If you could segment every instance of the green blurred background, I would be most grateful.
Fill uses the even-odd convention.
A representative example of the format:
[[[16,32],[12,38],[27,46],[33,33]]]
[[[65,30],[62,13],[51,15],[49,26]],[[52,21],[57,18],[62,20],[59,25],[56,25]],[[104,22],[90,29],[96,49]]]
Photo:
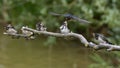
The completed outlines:
[[[94,41],[92,35],[93,32],[96,32],[104,34],[109,40],[115,44],[120,44],[120,22],[119,24],[120,18],[120,0],[0,0],[0,32],[1,30],[0,39],[0,68],[120,68],[120,53],[118,52],[108,52],[105,50],[95,51],[92,49],[86,48],[80,43],[78,39],[72,39],[68,40],[61,38],[57,38],[49,36],[43,35],[38,36],[35,40],[26,40],[22,38],[20,39],[12,39],[8,36],[3,35],[4,30],[3,27],[10,20],[17,30],[21,30],[20,29],[23,25],[27,25],[32,28],[35,28],[35,25],[39,19],[41,21],[47,26],[49,32],[50,31],[55,32],[59,32],[59,26],[61,25],[61,21],[63,21],[63,17],[55,17],[49,14],[49,12],[53,12],[65,14],[63,13],[71,13],[79,17],[87,20],[91,22],[90,24],[86,25],[87,24],[82,24],[76,21],[70,21],[68,27],[74,32],[83,34],[88,40],[89,41]]]

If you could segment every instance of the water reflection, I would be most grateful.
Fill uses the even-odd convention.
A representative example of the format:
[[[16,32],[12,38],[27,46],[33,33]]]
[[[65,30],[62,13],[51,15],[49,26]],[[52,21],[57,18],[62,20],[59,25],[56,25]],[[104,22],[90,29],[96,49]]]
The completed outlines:
[[[44,46],[43,43],[45,40],[28,40],[28,41],[21,38],[22,39],[15,40],[17,39],[12,39],[9,37],[1,34],[0,37],[1,37],[0,40],[0,68],[84,68],[82,67],[87,68],[90,63],[89,56],[88,58],[89,54],[88,51],[85,50],[89,50],[84,47],[82,47],[78,46],[78,44],[74,42],[65,41],[65,43],[62,41],[57,42],[57,44],[55,45],[48,46]]]

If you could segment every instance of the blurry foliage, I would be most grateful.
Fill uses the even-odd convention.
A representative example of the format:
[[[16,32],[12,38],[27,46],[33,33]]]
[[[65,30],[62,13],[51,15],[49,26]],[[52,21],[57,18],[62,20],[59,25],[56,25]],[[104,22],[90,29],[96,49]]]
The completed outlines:
[[[49,36],[47,40],[44,44],[44,45],[48,46],[56,44],[56,37]]]
[[[88,25],[84,25],[77,23],[73,23],[77,21],[74,21],[70,22],[69,27],[73,32],[77,32],[79,33],[86,34],[88,38],[89,36],[90,38],[90,34],[94,32],[98,32],[103,33],[108,36],[111,41],[117,44],[120,44],[120,0],[0,0],[0,8],[3,8],[1,9],[0,10],[0,20],[2,19],[6,21],[12,21],[15,26],[16,24],[16,28],[21,28],[21,26],[26,25],[27,25],[30,27],[35,27],[36,22],[39,20],[43,21],[43,23],[45,23],[48,28],[48,30],[57,31],[55,30],[60,28],[59,27],[63,18],[59,17],[60,18],[57,18],[49,14],[49,12],[64,13],[72,13],[77,16],[81,18],[85,19],[91,22],[92,23]],[[109,63],[103,60],[99,55],[95,54],[96,55],[92,57],[95,61],[96,59],[97,64],[93,64],[89,67],[92,68],[112,68],[112,66],[109,66]],[[48,39],[45,45],[51,45],[55,43],[56,39],[57,38],[52,37],[48,37]],[[117,56],[120,55],[120,53],[117,53]],[[109,34],[106,34],[107,33]]]
[[[97,63],[91,64],[89,68],[113,68],[112,65],[111,65],[107,62],[101,57],[97,54],[92,55],[91,58]]]
[[[117,54],[120,52],[113,52],[109,53],[107,52],[102,53],[104,54],[99,55],[95,53],[89,57],[96,63],[91,64],[89,67],[90,68],[119,68],[120,67],[119,63],[120,65],[120,61],[119,57],[120,59],[120,54]]]

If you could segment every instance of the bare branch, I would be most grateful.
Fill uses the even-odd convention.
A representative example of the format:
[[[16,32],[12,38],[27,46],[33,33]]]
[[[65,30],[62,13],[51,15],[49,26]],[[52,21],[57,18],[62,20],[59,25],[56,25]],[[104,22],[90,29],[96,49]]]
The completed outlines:
[[[28,37],[30,37],[28,35],[20,34],[13,34],[5,32],[3,34],[16,37],[25,37],[23,38]]]
[[[38,34],[43,34],[57,37],[66,37],[70,36],[78,38],[83,44],[89,44],[89,43],[81,34],[73,33],[72,32],[67,34],[57,33],[50,32],[46,31],[39,31],[29,28],[25,28],[23,29],[28,30]]]
[[[87,46],[96,50],[105,49],[108,51],[120,51],[120,46],[119,45],[115,45],[104,43],[102,43],[96,44],[92,42],[88,42],[84,36],[80,34],[75,33],[71,33],[73,32],[67,34],[57,33],[45,31],[40,31],[26,27],[23,29],[26,30],[33,32],[37,34],[43,34],[57,37],[70,37],[70,36],[78,38],[81,42],[82,44],[87,45]],[[26,35],[18,34],[14,34],[15,36],[28,37]],[[9,34],[7,35],[12,35],[13,37],[13,34]],[[7,34],[7,33],[6,32],[6,34]]]

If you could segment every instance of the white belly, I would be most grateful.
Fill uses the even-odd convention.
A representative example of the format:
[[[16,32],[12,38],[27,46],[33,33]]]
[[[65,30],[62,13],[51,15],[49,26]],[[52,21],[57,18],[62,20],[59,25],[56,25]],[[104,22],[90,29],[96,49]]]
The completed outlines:
[[[99,39],[98,37],[99,43],[106,43],[106,41],[105,41],[99,37]]]
[[[11,28],[10,27],[7,31],[7,33],[12,34],[17,34],[17,31],[15,29]]]
[[[33,34],[34,33],[26,30],[22,30],[22,33],[25,35],[29,36]]]
[[[66,29],[62,29],[61,32],[61,33],[65,34],[69,33],[70,30],[67,28]]]
[[[46,28],[45,27],[41,27],[40,30],[42,31],[46,31]]]

